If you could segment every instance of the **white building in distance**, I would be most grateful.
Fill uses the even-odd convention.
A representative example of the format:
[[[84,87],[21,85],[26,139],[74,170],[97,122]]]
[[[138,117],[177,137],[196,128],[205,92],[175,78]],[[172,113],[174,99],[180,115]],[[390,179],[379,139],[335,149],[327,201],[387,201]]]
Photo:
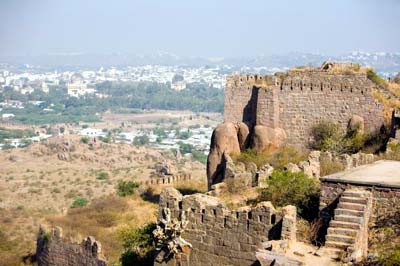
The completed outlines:
[[[70,81],[67,85],[68,95],[72,96],[73,97],[79,97],[83,96],[87,94],[92,94],[96,92],[97,91],[93,88],[88,88],[87,85],[84,80],[83,76],[77,73],[76,73],[71,76],[71,80]]]

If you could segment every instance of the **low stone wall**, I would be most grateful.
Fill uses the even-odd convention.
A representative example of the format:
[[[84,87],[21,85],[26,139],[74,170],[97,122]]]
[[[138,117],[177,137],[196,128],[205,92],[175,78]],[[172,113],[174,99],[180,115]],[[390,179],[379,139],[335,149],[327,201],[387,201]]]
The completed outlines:
[[[143,181],[140,182],[141,185],[155,185],[172,184],[177,183],[182,181],[191,180],[191,174],[189,173],[185,173],[181,174],[171,175],[167,175],[160,177],[153,177],[147,180]]]
[[[327,218],[332,217],[333,211],[336,207],[338,200],[341,195],[346,189],[353,188],[361,188],[366,190],[371,191],[373,200],[372,207],[371,217],[370,221],[372,225],[373,224],[378,221],[382,221],[387,217],[394,216],[395,214],[400,212],[400,187],[374,186],[366,184],[353,184],[333,182],[325,181],[321,181],[321,189],[320,206],[321,214]]]
[[[274,239],[283,239],[289,242],[295,240],[295,212],[294,206],[286,206],[282,212],[277,212],[270,202],[262,202],[254,207],[243,207],[236,210],[230,210],[222,204],[218,198],[202,194],[183,196],[176,190],[172,188],[167,188],[160,194],[160,210],[158,220],[161,228],[166,228],[160,221],[175,221],[180,220],[186,227],[181,236],[182,241],[175,241],[191,244],[191,251],[180,253],[172,257],[166,258],[165,256],[168,252],[161,250],[156,259],[154,266],[171,265],[210,266],[214,265],[225,266],[235,266],[256,265],[257,260],[256,253],[261,247],[261,243]],[[171,216],[165,216],[166,212]]]
[[[36,255],[38,266],[106,266],[106,261],[100,258],[101,250],[101,245],[92,237],[88,237],[83,240],[81,244],[73,243],[69,243],[63,240],[62,236],[62,232],[60,228],[57,228],[47,232],[40,228],[39,236],[37,240],[37,246]]]
[[[363,165],[372,163],[376,160],[373,154],[368,154],[360,152],[355,154],[350,155],[346,154],[343,154],[336,156],[329,152],[321,152],[320,161],[331,162],[339,162],[343,165],[345,170],[349,169]]]

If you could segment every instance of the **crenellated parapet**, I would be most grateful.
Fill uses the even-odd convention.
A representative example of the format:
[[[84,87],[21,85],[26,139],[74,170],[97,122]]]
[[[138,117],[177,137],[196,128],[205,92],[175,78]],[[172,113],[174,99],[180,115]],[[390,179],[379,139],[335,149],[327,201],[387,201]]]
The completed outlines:
[[[359,71],[359,66],[352,63],[339,63],[327,62],[320,68],[303,68],[293,69],[283,73],[277,73],[273,75],[237,74],[227,77],[227,85],[225,89],[224,116],[224,122],[244,122],[252,128],[257,125],[272,128],[281,128],[287,133],[288,144],[305,147],[310,143],[310,131],[313,126],[322,120],[331,121],[340,125],[344,129],[354,114],[364,119],[366,131],[371,132],[379,129],[383,123],[383,107],[372,95],[373,90],[377,88],[376,84],[369,79],[365,71]]]
[[[67,265],[82,266],[106,266],[106,261],[102,259],[101,246],[100,242],[96,241],[94,237],[90,236],[82,240],[82,243],[71,243],[63,238],[62,229],[57,227],[50,230],[46,230],[40,227],[37,243],[36,258],[37,258],[38,266],[63,266]]]
[[[262,244],[272,239],[282,239],[289,242],[295,240],[295,208],[291,205],[278,212],[270,202],[262,202],[254,206],[247,206],[232,210],[226,207],[219,198],[203,194],[196,194],[184,196],[172,188],[167,188],[160,194],[159,212],[158,221],[176,224],[180,221],[185,222],[184,230],[180,236],[185,244],[191,246],[190,251],[180,253],[166,260],[159,256],[154,265],[176,265],[173,263],[187,263],[183,265],[252,265],[257,261],[255,254]]]

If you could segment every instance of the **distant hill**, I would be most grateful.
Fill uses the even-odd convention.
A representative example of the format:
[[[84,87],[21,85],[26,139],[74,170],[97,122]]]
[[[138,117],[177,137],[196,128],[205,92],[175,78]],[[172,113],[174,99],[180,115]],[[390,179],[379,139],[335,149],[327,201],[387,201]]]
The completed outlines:
[[[112,66],[120,67],[124,66],[151,65],[173,65],[202,66],[229,65],[238,69],[245,67],[289,68],[297,66],[306,65],[319,66],[323,62],[328,60],[337,61],[348,61],[357,62],[363,65],[375,67],[376,71],[385,76],[392,75],[400,70],[400,53],[395,53],[377,52],[373,53],[357,51],[352,52],[337,56],[319,54],[303,53],[293,53],[278,55],[265,55],[245,57],[225,58],[183,57],[168,53],[160,53],[153,55],[138,55],[117,53],[109,54],[87,54],[81,53],[59,54],[53,54],[37,56],[0,56],[0,69],[2,64],[6,64],[18,65],[22,67],[26,64],[37,66],[44,68],[70,69],[85,68],[94,68]]]

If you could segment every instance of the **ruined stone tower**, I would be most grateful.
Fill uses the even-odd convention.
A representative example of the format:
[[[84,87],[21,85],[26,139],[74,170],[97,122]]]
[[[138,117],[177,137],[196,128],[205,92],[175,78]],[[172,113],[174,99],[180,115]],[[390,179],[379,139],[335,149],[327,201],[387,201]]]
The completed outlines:
[[[357,65],[352,63],[339,63],[327,62],[319,68],[296,68],[284,73],[277,73],[273,75],[234,75],[227,78],[224,103],[224,123],[218,126],[214,132],[208,162],[208,173],[209,185],[218,182],[217,172],[223,153],[237,153],[247,148],[254,148],[260,151],[268,148],[289,145],[303,148],[308,146],[312,140],[311,133],[312,128],[321,121],[330,121],[338,124],[342,129],[346,128],[352,119],[360,122],[367,133],[380,129],[383,124],[383,106],[374,99],[372,92],[377,85],[367,78],[367,74]]]

